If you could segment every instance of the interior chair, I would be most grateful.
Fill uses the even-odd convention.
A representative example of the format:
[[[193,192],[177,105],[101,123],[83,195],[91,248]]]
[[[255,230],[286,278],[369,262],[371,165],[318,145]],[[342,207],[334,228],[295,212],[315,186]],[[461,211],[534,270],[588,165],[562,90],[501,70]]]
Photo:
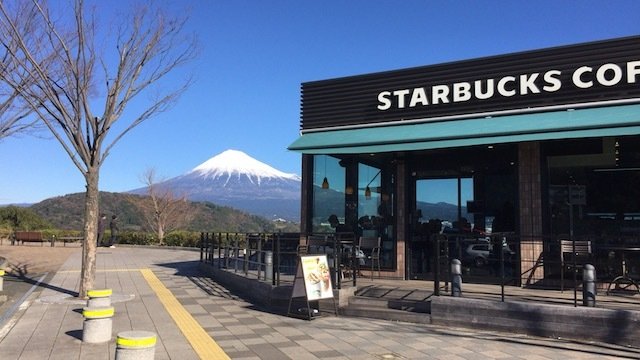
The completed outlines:
[[[327,236],[323,235],[307,235],[307,241],[306,245],[309,254],[326,254],[328,249]]]
[[[355,259],[355,234],[352,232],[337,232],[335,235],[336,242],[338,249],[339,268],[340,268],[341,279],[352,277],[356,273],[357,269],[356,265],[357,259]]]
[[[572,240],[568,238],[570,237],[565,235],[559,237],[560,244],[561,266],[561,291],[564,291],[564,276],[565,270],[570,270],[573,272],[577,272],[582,269],[591,260],[592,254],[592,245],[590,240]]]
[[[297,255],[299,256],[306,255],[309,253],[307,245],[303,245],[301,244],[297,246]]]
[[[378,277],[380,277],[380,244],[381,240],[380,237],[365,237],[363,236],[359,238],[358,249],[364,251],[362,252],[366,255],[366,259],[371,262],[371,279],[373,280],[374,271],[376,264],[378,271]]]

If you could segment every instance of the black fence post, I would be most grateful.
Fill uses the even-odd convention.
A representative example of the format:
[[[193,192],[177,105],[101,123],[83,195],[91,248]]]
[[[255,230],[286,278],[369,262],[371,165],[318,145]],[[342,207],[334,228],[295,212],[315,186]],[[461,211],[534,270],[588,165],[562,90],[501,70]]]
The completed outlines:
[[[501,301],[504,302],[505,300],[505,265],[504,248],[506,241],[506,237],[502,236],[499,237],[499,242],[500,264],[500,268],[501,290]]]
[[[223,266],[223,259],[222,254],[223,256],[222,238],[222,234],[220,233],[219,232],[217,236],[218,246],[218,260],[219,268],[222,268]],[[226,251],[225,249],[224,256],[226,259]],[[215,236],[215,234],[212,234],[212,236]]]
[[[214,265],[215,263],[215,243],[213,235],[213,233],[206,233],[207,235],[207,241],[210,247],[208,252],[209,252],[210,261],[211,265]]]
[[[434,252],[435,256],[434,281],[434,295],[439,297],[440,293],[440,264],[441,260],[440,249],[440,239],[437,235],[433,235],[431,238],[434,243],[435,250]]]
[[[335,283],[336,289],[340,289],[341,287],[342,268],[341,263],[342,252],[340,248],[339,239],[336,233],[333,237],[333,244],[334,268],[335,278],[336,282]]]
[[[248,275],[248,258],[250,253],[249,249],[250,247],[248,234],[244,233],[244,247],[242,248],[243,256],[242,254],[243,264],[243,271],[245,275]],[[240,245],[239,248],[240,250]]]
[[[200,243],[200,262],[203,262],[204,256],[203,250],[204,248],[204,234],[205,233],[201,232]]]
[[[360,260],[358,257],[356,242],[356,238],[355,234],[352,234],[351,241],[351,262],[353,285],[355,288],[357,285],[357,277],[359,270],[359,266]]]
[[[272,235],[274,251],[274,265],[272,277],[272,285],[276,286],[280,286],[280,273],[281,243],[280,245],[281,239],[281,232],[276,233]]]

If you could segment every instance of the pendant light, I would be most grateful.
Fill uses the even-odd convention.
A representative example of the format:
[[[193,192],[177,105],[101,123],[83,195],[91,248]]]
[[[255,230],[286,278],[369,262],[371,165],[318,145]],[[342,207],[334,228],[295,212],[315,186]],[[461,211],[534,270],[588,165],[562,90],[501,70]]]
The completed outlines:
[[[324,170],[325,176],[322,183],[321,188],[327,190],[325,189],[329,189],[329,184],[328,180],[326,176],[326,155],[322,155],[324,156]]]
[[[327,177],[325,176],[323,180],[322,185],[321,184],[322,189],[329,189],[329,183]]]
[[[365,199],[367,200],[371,199],[371,190],[370,186],[373,181],[379,176],[382,170],[379,170],[376,174],[367,185],[364,192]]]

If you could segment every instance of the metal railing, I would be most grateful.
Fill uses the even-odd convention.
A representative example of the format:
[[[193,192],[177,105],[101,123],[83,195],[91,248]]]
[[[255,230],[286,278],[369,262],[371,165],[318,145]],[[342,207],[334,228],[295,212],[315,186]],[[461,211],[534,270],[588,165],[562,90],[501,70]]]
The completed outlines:
[[[358,270],[355,247],[353,234],[313,234],[305,235],[298,233],[216,233],[202,232],[200,246],[200,261],[213,265],[220,269],[224,269],[242,274],[247,277],[270,283],[276,287],[284,283],[291,283],[295,274],[298,256],[303,255],[326,255],[331,269],[333,287],[339,290],[347,277],[356,286],[357,274]]]
[[[240,273],[247,277],[252,277],[262,281],[269,282],[276,286],[280,285],[287,275],[294,275],[296,269],[297,247],[300,242],[300,233],[212,233],[206,232],[201,234],[200,249],[200,261],[213,265],[218,268]]]
[[[587,259],[571,256],[563,260],[561,237],[555,236],[524,237],[513,233],[495,233],[487,236],[471,236],[467,234],[439,234],[430,238],[428,247],[435,264],[432,269],[433,293],[437,296],[442,288],[448,292],[451,276],[451,264],[453,259],[460,259],[465,288],[469,289],[468,284],[485,285],[479,294],[466,292],[464,296],[473,297],[493,296],[503,301],[507,298],[521,293],[523,289],[534,290],[558,290],[565,287],[573,290],[573,305],[577,306],[583,285],[580,271],[586,260],[595,267],[598,286],[601,290],[610,288],[614,280],[623,277],[635,282],[626,293],[640,292],[637,286],[640,267],[640,252],[626,258],[612,251],[622,248],[597,240],[592,242],[591,251]],[[201,233],[200,261],[274,285],[291,284],[295,275],[298,255],[326,254],[332,271],[332,284],[337,290],[348,282],[356,286],[360,268],[355,250],[356,246],[353,234],[344,234],[256,233]],[[487,244],[482,252],[471,252],[473,244]],[[544,301],[546,297],[560,295],[540,292],[537,296],[529,296]],[[631,300],[640,307],[640,298]],[[572,239],[577,242],[585,239],[576,237]],[[562,294],[563,302],[569,294]],[[632,247],[640,244],[624,244]]]
[[[585,295],[580,293],[584,290],[583,270],[586,264],[592,265],[595,269],[597,287],[604,293],[605,288],[608,292],[613,288],[626,295],[640,295],[638,280],[640,276],[640,246],[637,239],[596,239],[588,237],[540,236],[520,236],[514,233],[495,233],[488,236],[466,236],[458,234],[437,235],[440,241],[432,240],[437,254],[443,253],[449,265],[454,258],[462,262],[462,276],[466,283],[498,285],[500,300],[504,302],[508,291],[521,293],[520,289],[561,290],[571,289],[573,293],[573,305],[577,306],[580,299]],[[434,295],[439,295],[439,274],[445,273],[445,280],[450,274],[450,267],[442,268],[444,262],[438,261],[434,273]],[[484,292],[492,292],[491,287],[483,287]],[[474,245],[487,251],[475,250]],[[441,250],[444,243],[447,249]]]

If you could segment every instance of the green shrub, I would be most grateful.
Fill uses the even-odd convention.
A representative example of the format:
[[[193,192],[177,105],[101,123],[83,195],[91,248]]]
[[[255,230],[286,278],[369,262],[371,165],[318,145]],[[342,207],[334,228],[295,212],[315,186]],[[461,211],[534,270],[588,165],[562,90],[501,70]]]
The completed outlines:
[[[116,238],[116,242],[121,244],[142,245],[152,245],[158,243],[157,239],[153,236],[147,233],[142,232],[126,231],[121,231]],[[110,236],[110,233],[105,233],[105,236]]]
[[[182,231],[174,231],[167,234],[164,239],[164,245],[169,246],[191,247],[195,247],[199,246],[200,234],[196,232]]]

